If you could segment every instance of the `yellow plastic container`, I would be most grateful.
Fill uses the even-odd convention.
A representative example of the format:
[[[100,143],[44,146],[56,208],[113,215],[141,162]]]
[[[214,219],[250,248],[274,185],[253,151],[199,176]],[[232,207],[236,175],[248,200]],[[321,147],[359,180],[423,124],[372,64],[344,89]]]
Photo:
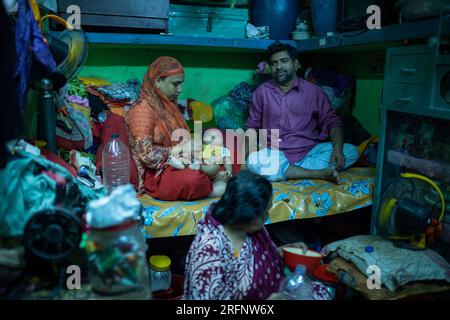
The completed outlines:
[[[189,104],[192,109],[193,113],[193,120],[195,121],[208,122],[212,120],[213,118],[213,111],[212,106],[206,104],[199,101],[193,101],[189,103]]]
[[[171,273],[170,268],[171,262],[170,258],[164,255],[155,255],[150,257],[149,262],[150,286],[152,292],[155,292],[167,290],[171,288]]]

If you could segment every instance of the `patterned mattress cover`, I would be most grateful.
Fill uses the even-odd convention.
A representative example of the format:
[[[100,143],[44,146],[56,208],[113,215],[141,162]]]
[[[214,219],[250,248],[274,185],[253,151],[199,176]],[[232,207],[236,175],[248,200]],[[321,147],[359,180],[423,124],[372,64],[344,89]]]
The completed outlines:
[[[375,168],[369,168],[355,167],[339,174],[342,182],[338,185],[321,180],[295,180],[273,183],[273,205],[269,212],[269,217],[264,224],[268,224],[295,219],[317,218],[343,213],[367,206],[372,204],[375,176]],[[196,222],[203,218],[211,204],[218,201],[218,198],[210,198],[193,201],[164,201],[155,199],[147,195],[138,198],[144,206],[145,222],[145,232],[147,238],[153,238],[192,235],[196,234]]]

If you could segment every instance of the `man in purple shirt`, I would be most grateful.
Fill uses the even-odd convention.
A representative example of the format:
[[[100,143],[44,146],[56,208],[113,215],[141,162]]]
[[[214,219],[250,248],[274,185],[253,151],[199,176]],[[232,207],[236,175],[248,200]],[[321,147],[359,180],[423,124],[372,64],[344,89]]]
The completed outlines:
[[[331,107],[325,95],[319,87],[296,76],[296,72],[300,67],[297,50],[289,45],[275,42],[267,49],[267,59],[273,79],[266,82],[256,89],[253,95],[253,102],[247,122],[248,129],[265,129],[271,133],[267,135],[267,143],[265,148],[260,144],[260,150],[250,154],[247,161],[247,166],[250,171],[264,176],[272,181],[280,181],[292,179],[322,179],[329,180],[339,183],[338,170],[346,169],[358,159],[357,147],[343,143],[342,121]],[[332,142],[324,142],[329,136]]]

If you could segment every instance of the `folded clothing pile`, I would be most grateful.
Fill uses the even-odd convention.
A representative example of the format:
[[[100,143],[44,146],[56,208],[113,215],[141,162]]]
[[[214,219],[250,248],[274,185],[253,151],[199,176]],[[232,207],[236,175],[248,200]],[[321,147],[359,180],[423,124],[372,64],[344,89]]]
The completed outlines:
[[[345,108],[349,105],[351,96],[351,92],[355,85],[355,81],[353,77],[343,74],[341,74],[334,70],[326,68],[308,68],[305,72],[304,78],[308,81],[317,85],[320,86],[328,98],[331,105],[334,109]]]
[[[393,242],[380,236],[372,235],[360,235],[331,243],[325,246],[321,254],[334,258],[338,256],[352,263],[362,274],[367,274],[369,266],[376,266],[381,270],[380,275],[381,284],[386,286],[389,290],[394,291],[400,287],[410,282],[418,281],[437,280],[442,280],[450,282],[450,265],[444,258],[434,251],[429,249],[418,251],[396,247]]]
[[[218,127],[223,130],[228,129],[245,129],[249,109],[251,104],[254,87],[245,82],[241,82],[236,86],[227,94],[215,100],[212,104],[214,113],[214,117]]]

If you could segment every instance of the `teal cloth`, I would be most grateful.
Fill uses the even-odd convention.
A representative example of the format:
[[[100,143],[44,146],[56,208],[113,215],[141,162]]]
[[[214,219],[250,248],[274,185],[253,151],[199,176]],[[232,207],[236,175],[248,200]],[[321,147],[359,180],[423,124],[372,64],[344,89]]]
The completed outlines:
[[[92,190],[80,183],[63,167],[47,160],[41,157],[26,155],[25,157],[10,161],[6,167],[0,171],[0,237],[13,237],[22,236],[27,222],[35,212],[54,207],[56,185],[55,181],[41,172],[42,170],[49,171],[59,174],[65,178],[68,186],[71,184],[77,184],[81,194],[86,201],[99,198],[105,194],[103,187],[98,193]]]

